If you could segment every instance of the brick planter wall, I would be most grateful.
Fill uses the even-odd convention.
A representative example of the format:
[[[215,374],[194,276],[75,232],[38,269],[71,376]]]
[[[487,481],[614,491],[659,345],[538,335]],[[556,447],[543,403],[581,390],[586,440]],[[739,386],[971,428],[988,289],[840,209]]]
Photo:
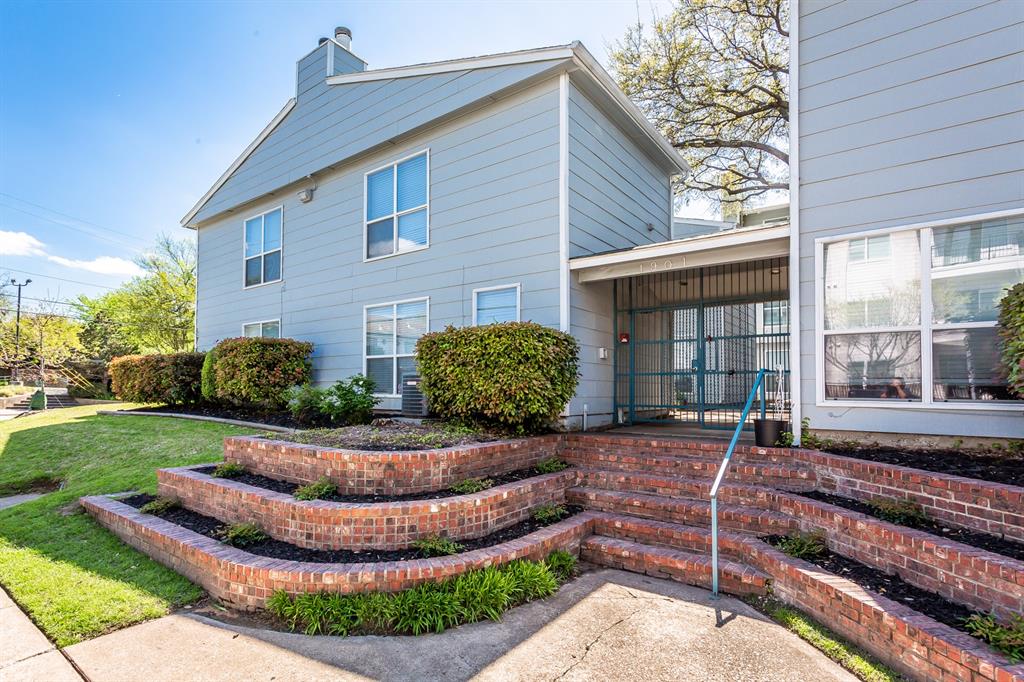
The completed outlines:
[[[290,495],[198,473],[195,467],[182,467],[157,471],[160,495],[178,499],[189,509],[231,523],[254,522],[272,537],[304,547],[319,549],[398,549],[408,547],[414,540],[438,534],[457,539],[477,538],[529,518],[532,508],[540,504],[564,504],[566,488],[574,483],[577,475],[574,470],[539,476],[499,486],[473,494],[428,500],[373,503],[346,503],[327,501],[299,501]]]
[[[271,477],[303,484],[311,483],[326,475],[337,485],[341,494],[405,494],[443,490],[467,478],[501,474],[533,466],[544,459],[558,455],[563,436],[551,435],[512,441],[476,444],[443,449],[406,452],[382,452],[333,449],[254,437],[227,437],[224,441],[225,460],[241,464],[250,470]]]
[[[199,584],[214,597],[240,609],[251,610],[263,607],[267,598],[279,589],[294,594],[323,591],[346,593],[400,590],[494,564],[502,564],[520,558],[541,559],[558,548],[577,553],[582,538],[590,532],[593,517],[585,512],[510,542],[452,556],[409,561],[359,564],[314,564],[261,557],[229,546],[154,516],[141,514],[133,507],[104,496],[81,498],[82,506],[101,523],[128,544]]]

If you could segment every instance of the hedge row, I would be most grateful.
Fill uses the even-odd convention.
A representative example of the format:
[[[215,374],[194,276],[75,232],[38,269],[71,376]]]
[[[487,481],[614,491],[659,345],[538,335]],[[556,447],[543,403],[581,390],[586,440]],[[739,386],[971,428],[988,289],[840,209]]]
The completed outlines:
[[[1024,282],[1012,286],[1000,302],[1000,310],[998,319],[1000,336],[1002,337],[1002,360],[1006,371],[1010,390],[1019,396],[1024,398]]]
[[[200,389],[200,376],[204,358],[204,353],[178,353],[170,354],[124,356],[113,359],[109,366],[113,392],[121,399],[133,402],[185,405],[196,404],[202,401]]]

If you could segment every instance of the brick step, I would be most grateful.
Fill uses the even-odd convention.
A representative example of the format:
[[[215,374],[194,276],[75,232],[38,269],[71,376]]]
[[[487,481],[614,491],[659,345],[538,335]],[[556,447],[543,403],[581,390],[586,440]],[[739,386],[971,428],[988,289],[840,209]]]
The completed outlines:
[[[708,440],[696,440],[680,437],[634,436],[623,434],[578,433],[570,435],[567,441],[567,448],[581,454],[602,453],[613,454],[627,452],[632,454],[694,457],[720,460],[728,448],[728,442],[724,439]],[[787,464],[793,462],[793,450],[786,448],[768,448],[745,444],[738,444],[734,451],[734,459],[749,462]]]
[[[664,474],[582,468],[580,472],[580,486],[616,491],[658,495],[669,497],[708,500],[713,479],[709,478],[698,478]],[[719,490],[719,502],[732,502],[768,508],[778,493],[777,489],[766,486],[729,482],[722,485]]]
[[[706,500],[681,499],[667,496],[615,491],[588,487],[574,487],[566,491],[566,501],[592,510],[624,514],[638,517],[698,526],[709,526],[711,522],[710,502]],[[720,528],[759,534],[787,533],[799,528],[798,521],[787,515],[772,511],[730,504],[718,504]]]
[[[706,588],[710,588],[712,583],[711,558],[706,555],[660,546],[648,545],[624,539],[593,534],[582,542],[580,555],[582,559],[601,565],[626,570]],[[735,595],[766,594],[768,589],[768,578],[760,571],[730,560],[720,560],[719,565],[719,582],[721,590]]]
[[[714,479],[721,464],[721,459],[708,457],[644,454],[634,454],[627,451],[581,453],[566,449],[564,456],[566,460],[583,468],[651,474],[667,474],[691,478]],[[726,476],[727,481],[770,485],[779,489],[798,490],[810,490],[815,488],[815,475],[811,466],[798,462],[782,463],[747,462],[737,458],[732,461]]]
[[[561,504],[565,502],[565,490],[576,482],[577,472],[571,469],[512,482],[475,493],[431,499],[370,503],[351,503],[321,500],[299,501],[292,496],[228,479],[216,478],[195,470],[206,465],[157,470],[159,495],[176,499],[187,508],[227,523],[256,523],[273,538],[303,547],[317,549],[400,549],[408,547],[415,541],[433,535],[442,535],[459,540],[481,537],[529,518],[534,508],[544,504]]]
[[[700,554],[711,555],[712,535],[709,528],[692,526],[626,515],[601,512],[592,512],[594,516],[594,532],[599,535],[636,542],[647,545],[665,547]],[[752,548],[760,542],[748,535],[736,532],[719,530],[719,548],[722,555],[742,563],[746,560]]]

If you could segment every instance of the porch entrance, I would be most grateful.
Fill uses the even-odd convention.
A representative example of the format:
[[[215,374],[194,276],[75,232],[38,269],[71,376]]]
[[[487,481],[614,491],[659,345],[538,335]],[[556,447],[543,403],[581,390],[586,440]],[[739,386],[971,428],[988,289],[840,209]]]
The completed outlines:
[[[788,258],[775,258],[622,278],[615,281],[615,324],[617,331],[615,361],[615,405],[619,423],[687,424],[709,429],[735,429],[745,401],[760,367],[783,370],[783,409],[788,420],[789,331]],[[767,381],[768,410],[772,407],[778,379],[774,372]],[[759,397],[745,427],[752,428],[752,419],[761,410]]]

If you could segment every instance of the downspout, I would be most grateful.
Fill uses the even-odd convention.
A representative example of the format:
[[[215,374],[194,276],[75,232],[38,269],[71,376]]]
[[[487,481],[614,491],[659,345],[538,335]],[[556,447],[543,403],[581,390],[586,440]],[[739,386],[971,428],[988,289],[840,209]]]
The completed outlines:
[[[800,278],[800,219],[799,200],[800,178],[799,143],[799,39],[800,0],[790,0],[789,63],[789,135],[790,157],[789,204],[790,236],[789,252],[790,360],[791,431],[794,437],[794,445],[800,445],[802,412],[801,397],[801,352],[800,345],[801,333]],[[816,372],[818,358],[813,357]]]

